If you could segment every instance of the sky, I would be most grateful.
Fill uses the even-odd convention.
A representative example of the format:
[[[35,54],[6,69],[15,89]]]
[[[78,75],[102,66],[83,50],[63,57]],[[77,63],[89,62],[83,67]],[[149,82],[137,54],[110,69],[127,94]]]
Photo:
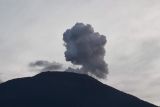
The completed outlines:
[[[70,63],[66,62],[64,55],[65,49],[63,39],[63,34],[67,29],[72,27],[77,22],[82,22],[86,24],[91,24],[94,28],[94,30],[106,36],[107,40],[107,43],[105,47],[106,51],[105,61],[108,63],[109,73],[106,79],[102,80],[105,84],[108,84],[122,91],[129,93],[149,102],[160,105],[160,67],[160,26],[160,1],[158,0],[0,0],[0,81],[6,81],[15,78],[30,76],[37,74],[28,68],[28,64],[33,61],[40,60],[55,61],[69,67]]]

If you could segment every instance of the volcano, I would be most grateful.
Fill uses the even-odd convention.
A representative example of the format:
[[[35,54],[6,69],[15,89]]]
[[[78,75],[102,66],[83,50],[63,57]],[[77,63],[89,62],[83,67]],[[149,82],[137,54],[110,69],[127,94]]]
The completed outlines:
[[[93,78],[89,76],[83,74],[79,74],[68,72],[51,72],[47,71],[49,72],[44,72],[32,77],[21,78],[8,81],[4,83],[0,84],[0,107],[158,107],[152,104],[151,104],[131,95],[125,93],[109,86],[104,84]]]

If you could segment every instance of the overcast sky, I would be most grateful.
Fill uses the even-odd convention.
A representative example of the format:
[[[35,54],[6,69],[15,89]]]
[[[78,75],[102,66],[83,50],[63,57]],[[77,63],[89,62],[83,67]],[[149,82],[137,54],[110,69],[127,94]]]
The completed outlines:
[[[77,22],[81,22],[90,24],[94,27],[95,31],[107,36],[106,55],[105,59],[109,66],[109,74],[103,82],[123,91],[134,95],[144,100],[160,105],[160,41],[160,0],[0,0],[0,80],[5,81],[14,78],[34,75],[36,73],[27,68],[29,63],[38,60],[43,60],[54,61],[62,63],[66,66],[70,65],[65,60],[64,53],[65,49],[62,38],[65,30],[73,26]]]

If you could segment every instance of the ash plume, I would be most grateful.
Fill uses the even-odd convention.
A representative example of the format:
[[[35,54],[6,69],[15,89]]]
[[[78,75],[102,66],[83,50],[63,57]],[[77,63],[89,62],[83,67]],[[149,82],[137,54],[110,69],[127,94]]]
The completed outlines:
[[[37,60],[39,61],[31,62],[29,65],[29,67],[37,69],[39,72],[50,71],[59,70],[63,68],[63,65],[59,63],[52,61],[54,62],[51,62],[43,60]]]
[[[63,36],[64,44],[66,48],[65,55],[66,61],[71,61],[71,63],[77,65],[81,65],[81,68],[73,70],[72,68],[72,72],[73,71],[81,73],[90,74],[94,75],[97,77],[101,78],[105,78],[107,73],[108,73],[108,69],[107,64],[104,60],[105,53],[105,49],[104,47],[106,43],[106,38],[104,35],[100,35],[98,32],[94,32],[94,30],[92,26],[88,24],[86,25],[82,23],[76,23],[71,29],[67,29],[64,33]],[[71,69],[70,67],[69,69]]]

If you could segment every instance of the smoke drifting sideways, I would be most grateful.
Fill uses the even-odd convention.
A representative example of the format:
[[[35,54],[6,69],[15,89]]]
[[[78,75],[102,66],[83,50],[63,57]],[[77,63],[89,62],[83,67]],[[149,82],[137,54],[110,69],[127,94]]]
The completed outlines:
[[[98,32],[94,32],[94,30],[92,26],[88,24],[78,23],[76,23],[71,29],[67,29],[64,33],[63,35],[64,45],[66,48],[65,55],[66,61],[71,61],[71,63],[77,65],[81,65],[81,68],[77,69],[74,69],[70,68],[67,70],[72,70],[72,72],[76,72],[86,74],[90,74],[95,76],[99,78],[106,78],[106,76],[108,73],[108,66],[104,59],[105,53],[105,49],[104,47],[107,41],[105,36],[104,35],[100,35]]]
[[[59,63],[52,61],[54,62],[51,62],[43,60],[37,60],[39,61],[31,62],[29,65],[29,67],[36,69],[40,72],[51,71],[57,70],[61,70],[63,67],[63,65]]]

